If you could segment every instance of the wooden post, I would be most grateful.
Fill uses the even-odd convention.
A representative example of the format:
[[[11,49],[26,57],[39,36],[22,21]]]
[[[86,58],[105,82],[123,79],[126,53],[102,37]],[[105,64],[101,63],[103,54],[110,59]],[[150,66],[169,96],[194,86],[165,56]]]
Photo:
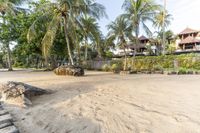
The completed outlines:
[[[185,44],[183,44],[183,50],[185,50]]]

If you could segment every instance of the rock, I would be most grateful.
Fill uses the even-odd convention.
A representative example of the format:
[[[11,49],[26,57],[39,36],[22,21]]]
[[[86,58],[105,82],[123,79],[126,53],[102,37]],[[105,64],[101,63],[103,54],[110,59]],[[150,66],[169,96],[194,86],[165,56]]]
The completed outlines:
[[[84,76],[84,69],[82,67],[76,66],[61,66],[57,68],[54,70],[54,73],[57,75],[64,75],[79,76]]]
[[[37,87],[26,84],[19,82],[14,82],[10,81],[5,84],[2,85],[2,87],[0,87],[0,101],[7,102],[11,100],[12,100],[15,102],[11,104],[20,104],[25,107],[28,105],[30,105],[33,103],[29,100],[34,96],[46,94],[49,92],[47,91]]]
[[[19,133],[19,130],[14,126],[8,126],[8,127],[0,129],[0,133]]]
[[[12,121],[12,118],[10,114],[8,114],[0,116],[0,125],[8,122]]]

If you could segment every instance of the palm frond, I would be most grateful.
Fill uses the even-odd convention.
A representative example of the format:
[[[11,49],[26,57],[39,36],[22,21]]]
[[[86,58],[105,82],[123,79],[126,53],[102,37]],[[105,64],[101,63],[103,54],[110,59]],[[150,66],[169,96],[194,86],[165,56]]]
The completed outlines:
[[[56,17],[55,15],[49,25],[49,27],[42,41],[42,51],[45,58],[47,58],[49,54],[51,48],[53,44],[54,40],[56,36],[57,30],[59,29],[60,21],[60,15],[56,15]]]

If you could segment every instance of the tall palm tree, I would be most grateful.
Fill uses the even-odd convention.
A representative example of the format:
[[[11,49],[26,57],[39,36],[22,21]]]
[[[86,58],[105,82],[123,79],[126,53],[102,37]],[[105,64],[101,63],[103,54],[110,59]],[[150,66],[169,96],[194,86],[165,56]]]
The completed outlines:
[[[88,54],[88,39],[89,39],[94,42],[97,41],[98,41],[97,35],[99,31],[99,27],[97,22],[95,21],[97,20],[91,17],[85,16],[85,17],[81,19],[81,23],[83,27],[83,34],[85,42],[85,61],[87,60]]]
[[[24,3],[24,0],[1,0],[0,3],[0,13],[3,20],[2,20],[4,25],[6,25],[6,21],[5,16],[8,14],[13,14],[14,16],[16,9],[17,11],[17,9],[16,5],[20,5],[23,1]],[[4,45],[6,46],[8,58],[7,60],[8,64],[8,70],[11,71],[13,70],[12,65],[11,52],[9,43],[10,43],[8,39],[4,39],[6,40],[3,40]]]
[[[158,32],[162,32],[162,53],[165,54],[165,40],[166,42],[165,35],[165,30],[170,24],[172,19],[172,15],[170,14],[166,11],[161,11],[155,15],[154,20],[154,27],[158,28]]]
[[[30,28],[29,32],[27,36],[29,41],[30,39],[31,41],[31,36],[36,34],[34,29],[36,22],[42,19],[44,20],[47,17],[51,17],[52,19],[48,26],[48,28],[42,42],[43,48],[43,53],[46,58],[48,55],[55,38],[56,33],[59,29],[63,29],[58,27],[63,27],[65,36],[66,44],[67,44],[68,52],[71,64],[74,65],[74,62],[71,49],[70,46],[70,38],[73,39],[75,38],[69,33],[76,33],[77,27],[81,28],[80,20],[79,19],[85,14],[93,16],[97,18],[101,17],[105,14],[105,10],[104,6],[101,5],[92,0],[58,0],[55,2],[48,2],[43,4],[39,9],[43,11],[43,15],[38,18],[33,24]]]
[[[156,4],[155,4],[153,0],[125,0],[125,1],[122,7],[124,8],[126,13],[123,15],[126,17],[132,22],[132,26],[134,27],[135,39],[135,45],[138,45],[139,43],[139,39],[140,27],[143,27],[147,34],[151,34],[151,32],[146,23],[147,22],[153,22],[153,19],[157,11],[160,10],[160,6]],[[133,53],[136,53],[137,50],[133,50],[136,51]]]
[[[119,47],[123,49],[124,53],[124,59],[125,57],[124,66],[124,71],[127,70],[127,55],[126,51],[127,43],[127,37],[131,34],[132,30],[132,28],[129,22],[129,21],[122,16],[119,16],[116,20],[107,26],[107,27],[109,31],[108,36],[109,39],[110,37],[113,41],[116,40],[117,40],[117,45],[118,43]]]

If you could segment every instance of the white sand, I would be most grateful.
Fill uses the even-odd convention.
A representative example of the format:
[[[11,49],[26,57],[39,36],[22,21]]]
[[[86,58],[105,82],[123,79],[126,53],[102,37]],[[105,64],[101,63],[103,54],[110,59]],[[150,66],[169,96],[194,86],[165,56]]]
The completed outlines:
[[[128,75],[124,76],[120,75],[114,75],[109,73],[93,72],[86,72],[87,76],[78,78],[72,77],[59,77],[50,72],[21,72],[0,72],[0,81],[3,82],[10,80],[20,81],[46,89],[50,89],[55,91],[54,94],[41,96],[33,99],[33,107],[26,109],[7,107],[11,112],[16,120],[15,124],[19,127],[21,133],[101,133],[99,132],[106,133],[200,133],[200,76],[177,76],[155,75]]]

